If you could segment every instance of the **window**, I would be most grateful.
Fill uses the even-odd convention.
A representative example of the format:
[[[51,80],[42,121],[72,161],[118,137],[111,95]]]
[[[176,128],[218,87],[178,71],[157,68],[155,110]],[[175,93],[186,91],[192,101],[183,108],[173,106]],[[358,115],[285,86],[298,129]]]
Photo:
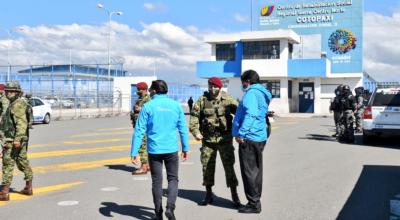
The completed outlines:
[[[271,92],[273,98],[280,98],[280,81],[278,80],[269,80],[265,81],[261,81],[261,84]]]
[[[290,79],[288,82],[288,98],[291,99],[292,97],[292,82]]]
[[[252,42],[244,42],[243,45],[243,59],[279,59],[280,49],[279,45],[280,41],[256,41]]]
[[[229,44],[216,44],[216,60],[219,61],[231,61],[235,60],[235,44],[233,43]]]

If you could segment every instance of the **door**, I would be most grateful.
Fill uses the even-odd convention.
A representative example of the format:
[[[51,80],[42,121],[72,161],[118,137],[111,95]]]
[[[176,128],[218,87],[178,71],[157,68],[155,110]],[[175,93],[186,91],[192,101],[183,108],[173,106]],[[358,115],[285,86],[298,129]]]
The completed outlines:
[[[302,113],[314,113],[314,99],[315,95],[314,94],[314,83],[299,83],[299,112]]]
[[[138,98],[137,92],[137,88],[136,84],[131,84],[131,103],[130,107],[131,105],[130,109],[132,110]]]

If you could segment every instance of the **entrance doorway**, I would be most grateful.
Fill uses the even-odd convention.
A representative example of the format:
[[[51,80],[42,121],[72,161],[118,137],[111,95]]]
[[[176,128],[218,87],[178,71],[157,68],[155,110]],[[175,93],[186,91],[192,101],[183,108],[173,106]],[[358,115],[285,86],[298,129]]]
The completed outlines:
[[[299,112],[302,113],[314,113],[314,96],[315,98],[314,89],[314,83],[306,82],[308,83],[300,82],[299,85]]]

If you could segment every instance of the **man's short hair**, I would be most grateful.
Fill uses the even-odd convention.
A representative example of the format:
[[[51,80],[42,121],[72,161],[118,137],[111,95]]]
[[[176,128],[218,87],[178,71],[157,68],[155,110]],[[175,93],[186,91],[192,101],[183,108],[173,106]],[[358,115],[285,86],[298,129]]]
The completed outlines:
[[[249,81],[251,85],[253,84],[260,83],[260,81],[259,76],[257,72],[253,70],[248,70],[244,72],[241,76],[241,80],[242,82],[247,81]]]
[[[163,80],[155,80],[154,82],[153,80],[150,88],[151,90],[155,90],[156,94],[167,94],[168,92],[168,88],[167,83]]]

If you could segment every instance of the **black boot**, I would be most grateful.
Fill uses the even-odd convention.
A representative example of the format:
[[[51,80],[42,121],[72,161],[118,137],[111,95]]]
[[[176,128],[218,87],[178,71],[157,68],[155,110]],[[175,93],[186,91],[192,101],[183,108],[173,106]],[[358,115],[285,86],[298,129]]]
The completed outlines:
[[[231,191],[232,201],[235,208],[237,208],[241,207],[241,203],[237,192],[237,188],[235,187],[231,187]]]
[[[206,193],[205,197],[199,204],[199,205],[204,206],[205,206],[212,203],[213,202],[213,198],[212,187],[210,186],[206,186]]]
[[[152,220],[163,220],[163,210],[161,207],[159,210],[155,210],[155,217],[152,218]]]
[[[168,219],[169,220],[176,220],[174,213],[175,205],[169,205],[171,204],[167,205],[165,215]]]

